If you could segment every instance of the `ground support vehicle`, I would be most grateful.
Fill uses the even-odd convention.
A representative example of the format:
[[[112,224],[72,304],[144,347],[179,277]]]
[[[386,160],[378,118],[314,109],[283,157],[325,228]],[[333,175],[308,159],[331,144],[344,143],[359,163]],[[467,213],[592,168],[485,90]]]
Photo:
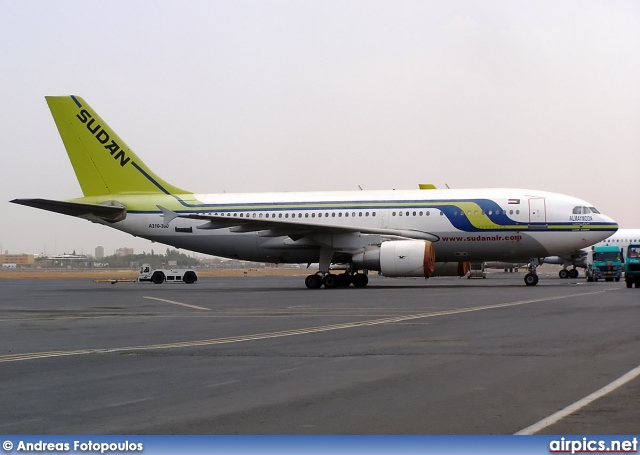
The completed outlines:
[[[189,269],[152,269],[149,264],[144,264],[140,267],[140,271],[138,277],[138,281],[143,282],[149,281],[155,284],[161,284],[165,282],[183,282],[187,284],[192,284],[196,282],[198,278],[196,271]]]
[[[625,261],[625,280],[627,288],[631,288],[635,284],[635,288],[640,288],[640,244],[630,244],[627,248],[627,255]]]
[[[600,278],[606,281],[620,281],[622,274],[622,255],[620,249],[616,246],[602,245],[592,246],[592,251],[588,254],[586,273],[587,281],[591,282],[593,281],[597,282]]]
[[[482,262],[471,262],[469,271],[467,275],[467,278],[486,278],[485,264]]]

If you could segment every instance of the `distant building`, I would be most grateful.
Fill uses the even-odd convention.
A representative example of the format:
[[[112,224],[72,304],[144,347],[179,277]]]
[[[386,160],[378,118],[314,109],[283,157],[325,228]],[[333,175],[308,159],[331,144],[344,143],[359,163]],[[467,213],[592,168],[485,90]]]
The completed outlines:
[[[18,267],[29,267],[33,266],[34,262],[35,262],[34,255],[30,254],[5,254],[0,254],[0,264],[14,264]]]
[[[120,257],[123,256],[132,255],[135,253],[134,252],[133,248],[120,248],[116,250],[116,256]]]
[[[100,246],[97,246],[95,249],[95,257],[98,261],[99,260],[104,258],[104,247]]]

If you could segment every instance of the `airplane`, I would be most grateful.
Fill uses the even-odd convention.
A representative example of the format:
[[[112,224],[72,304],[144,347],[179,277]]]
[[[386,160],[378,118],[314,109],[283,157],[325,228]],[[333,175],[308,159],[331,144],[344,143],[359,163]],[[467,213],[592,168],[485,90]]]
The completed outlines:
[[[557,264],[564,266],[559,272],[559,277],[563,279],[570,278],[576,278],[580,275],[576,267],[587,268],[587,260],[588,252],[591,247],[587,247],[564,255],[547,257],[542,260],[542,263]],[[621,251],[622,257],[626,257],[626,249],[631,242],[635,243],[640,242],[640,229],[627,229],[621,228],[612,235],[594,244],[593,246],[600,245],[615,245],[620,247]],[[572,269],[568,269],[571,265]]]
[[[527,260],[529,271],[523,280],[529,286],[538,284],[536,269],[543,257],[559,255],[584,248],[611,236],[618,228],[617,223],[584,200],[556,193],[524,189],[472,189],[315,192],[194,194],[172,185],[155,174],[80,96],[45,96],[84,196],[62,201],[46,199],[15,199],[10,202],[77,217],[167,245],[221,257],[271,263],[319,263],[319,270],[305,278],[305,285],[311,289],[350,286],[363,287],[368,284],[368,270],[392,277],[429,277],[439,274],[459,275],[467,271],[469,262]],[[592,213],[589,217],[571,218],[576,207],[589,207]],[[342,274],[331,273],[332,265],[343,268]],[[436,257],[444,266],[436,268]]]

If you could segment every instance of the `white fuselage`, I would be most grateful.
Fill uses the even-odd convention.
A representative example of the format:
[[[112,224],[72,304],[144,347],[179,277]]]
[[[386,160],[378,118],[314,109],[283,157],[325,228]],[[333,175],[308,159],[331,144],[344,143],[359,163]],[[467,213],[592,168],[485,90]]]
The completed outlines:
[[[596,212],[580,217],[573,215],[575,206],[591,206],[586,201],[559,194],[530,190],[506,189],[327,192],[192,195],[173,196],[180,204],[179,215],[199,214],[237,220],[240,227],[207,228],[207,221],[182,218],[175,218],[167,223],[161,211],[129,211],[125,220],[108,225],[134,235],[177,247],[223,257],[265,262],[317,262],[321,245],[328,245],[341,255],[388,239],[419,238],[430,240],[434,245],[437,261],[508,261],[557,255],[587,247],[610,236],[618,227],[612,219]],[[119,196],[117,201],[127,206],[127,196]],[[247,229],[260,221],[265,225]],[[295,227],[300,224],[299,236]],[[242,228],[242,220],[248,221]],[[350,229],[340,232],[341,227]]]

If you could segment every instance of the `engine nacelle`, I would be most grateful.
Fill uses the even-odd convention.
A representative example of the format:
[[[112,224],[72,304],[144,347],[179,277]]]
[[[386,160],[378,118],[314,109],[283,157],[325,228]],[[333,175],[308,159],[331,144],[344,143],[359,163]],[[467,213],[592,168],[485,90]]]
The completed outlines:
[[[457,276],[462,277],[466,276],[470,269],[471,263],[469,262],[436,262],[434,270],[432,277],[453,276]]]
[[[424,240],[405,240],[400,241],[387,241],[378,246],[368,246],[352,256],[353,263],[357,268],[373,270],[379,270],[382,275],[389,277],[420,277],[429,278],[433,274],[435,262],[435,251],[431,242]]]

